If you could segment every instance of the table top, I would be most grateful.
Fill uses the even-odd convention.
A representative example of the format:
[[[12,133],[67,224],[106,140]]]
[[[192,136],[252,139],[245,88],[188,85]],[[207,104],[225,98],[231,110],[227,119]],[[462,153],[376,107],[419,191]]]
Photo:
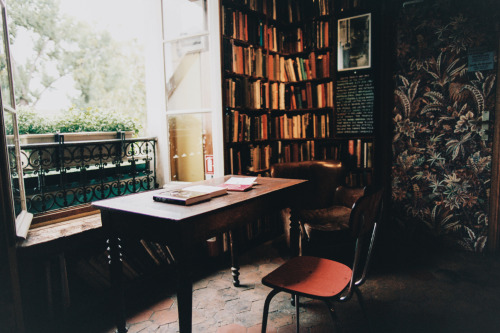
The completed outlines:
[[[131,213],[174,221],[178,221],[210,213],[231,206],[239,204],[274,193],[286,190],[306,182],[306,180],[275,178],[265,177],[258,177],[255,184],[251,190],[243,192],[228,191],[228,194],[213,198],[211,200],[188,206],[153,201],[153,195],[165,190],[162,189],[144,192],[93,202],[92,205],[102,210],[118,211]],[[194,185],[218,185],[222,184],[231,177],[246,177],[240,176],[230,175],[194,183],[188,185],[184,184],[177,187],[178,188]]]

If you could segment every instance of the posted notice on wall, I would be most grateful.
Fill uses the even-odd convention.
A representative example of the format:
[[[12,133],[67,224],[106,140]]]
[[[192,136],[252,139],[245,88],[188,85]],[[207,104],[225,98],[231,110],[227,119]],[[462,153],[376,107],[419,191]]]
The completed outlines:
[[[494,52],[490,51],[484,52],[473,51],[468,54],[468,71],[472,72],[479,71],[492,70],[494,67]]]

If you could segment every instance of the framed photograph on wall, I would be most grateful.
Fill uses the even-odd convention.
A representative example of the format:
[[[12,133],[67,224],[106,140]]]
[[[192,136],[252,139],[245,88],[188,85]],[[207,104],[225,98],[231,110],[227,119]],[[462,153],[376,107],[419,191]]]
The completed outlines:
[[[338,20],[338,42],[337,46],[338,58],[337,56],[338,62],[337,67],[338,71],[343,71],[370,68],[371,66],[371,14],[362,14],[364,15],[355,16]]]

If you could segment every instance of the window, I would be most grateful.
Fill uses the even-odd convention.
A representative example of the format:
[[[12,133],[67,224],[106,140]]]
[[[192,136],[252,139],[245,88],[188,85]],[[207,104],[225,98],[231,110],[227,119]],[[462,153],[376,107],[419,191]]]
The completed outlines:
[[[170,181],[196,181],[206,179],[214,174],[223,175],[223,162],[212,159],[223,155],[214,151],[222,151],[221,112],[214,112],[220,109],[221,98],[220,91],[220,75],[219,54],[217,1],[195,0],[162,0],[163,24],[163,41],[166,105],[169,148]]]
[[[23,178],[23,171],[20,156],[20,152],[19,137],[13,80],[10,53],[10,49],[6,10],[4,2],[1,0],[1,28],[2,44],[0,48],[0,71],[1,99],[0,104],[2,107],[2,116],[5,123],[5,132],[7,136],[7,143],[13,146],[14,150],[8,150],[9,169],[11,177],[11,188],[13,192],[12,198],[18,201],[13,203],[16,219],[15,225],[16,229],[16,235],[20,237],[25,237],[30,226],[33,215],[27,212],[26,199]]]

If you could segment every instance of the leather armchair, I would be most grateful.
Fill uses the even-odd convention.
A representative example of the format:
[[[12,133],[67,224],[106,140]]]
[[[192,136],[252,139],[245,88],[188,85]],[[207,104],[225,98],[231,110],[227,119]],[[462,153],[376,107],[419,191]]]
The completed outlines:
[[[308,183],[300,197],[293,213],[300,223],[301,234],[300,249],[302,253],[320,255],[325,246],[332,243],[332,232],[336,232],[335,238],[342,238],[338,231],[347,231],[349,226],[349,218],[352,206],[357,199],[364,194],[364,188],[352,188],[342,185],[345,180],[345,173],[341,162],[336,160],[326,160],[324,161],[311,161],[280,163],[271,166],[271,177],[299,179],[307,179]],[[284,209],[281,214],[288,243],[290,247],[290,209]]]

